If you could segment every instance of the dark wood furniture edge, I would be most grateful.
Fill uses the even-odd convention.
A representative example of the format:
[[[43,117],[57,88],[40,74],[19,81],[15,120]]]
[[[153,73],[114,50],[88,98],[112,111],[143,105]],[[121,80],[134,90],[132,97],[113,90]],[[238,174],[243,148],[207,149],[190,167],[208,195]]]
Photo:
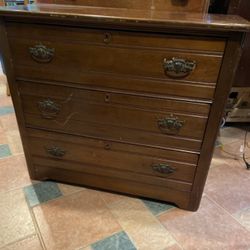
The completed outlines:
[[[25,123],[24,118],[22,114],[21,101],[19,96],[18,95],[17,84],[15,84],[15,75],[12,62],[11,60],[9,44],[8,43],[7,35],[3,18],[0,18],[0,47],[3,51],[0,51],[0,59],[3,60],[4,71],[6,74],[9,87],[12,98],[13,104],[14,102],[15,113],[17,120],[18,125],[21,136],[22,143],[26,158],[26,161],[28,166],[28,170],[31,178],[34,179],[36,178],[32,164],[31,157],[29,153],[28,145],[26,141],[25,127]]]
[[[236,34],[232,34],[227,43],[223,63],[221,67],[220,74],[218,81],[217,87],[215,93],[215,100],[211,108],[203,145],[202,146],[197,169],[192,190],[188,209],[192,211],[196,211],[198,209],[205,184],[209,168],[213,154],[214,145],[217,137],[218,129],[217,124],[220,124],[221,117],[223,116],[224,109],[227,101],[227,97],[232,86],[233,82],[233,77],[237,69],[241,54],[242,50],[242,34],[238,34],[234,33]]]
[[[205,2],[203,8],[203,13],[208,13],[209,8],[210,4],[210,0],[206,1]]]
[[[238,69],[236,72],[234,79],[233,87],[240,87],[238,88],[245,87],[250,87],[250,73],[248,69],[249,65],[250,57],[250,33],[247,33],[245,39],[242,54],[239,65],[238,64]],[[243,17],[248,20],[250,20],[250,1],[248,0],[228,0],[229,7],[228,8],[227,13],[231,15],[239,15]]]
[[[4,16],[10,18],[21,18],[26,21],[30,19],[42,21],[46,20],[55,21],[57,25],[68,23],[81,24],[81,23],[88,24],[108,25],[110,24],[119,26],[150,27],[181,29],[183,28],[192,30],[223,31],[240,31],[245,32],[250,31],[250,22],[238,16],[191,13],[169,13],[165,11],[134,10],[106,8],[85,8],[90,11],[82,12],[79,9],[78,12],[76,7],[80,8],[80,6],[72,6],[48,4],[39,4],[35,5],[32,5],[12,7],[0,7],[0,16]],[[37,10],[35,9],[37,5]]]

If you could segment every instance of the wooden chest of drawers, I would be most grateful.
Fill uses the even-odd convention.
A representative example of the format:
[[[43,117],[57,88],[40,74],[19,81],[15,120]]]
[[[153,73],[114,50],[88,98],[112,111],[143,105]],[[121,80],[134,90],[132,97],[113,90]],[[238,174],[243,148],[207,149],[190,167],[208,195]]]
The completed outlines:
[[[31,177],[40,180],[50,179],[143,196],[172,202],[184,209],[197,210],[204,186],[223,109],[240,53],[242,36],[250,27],[246,20],[235,17],[231,23],[230,17],[204,16],[190,13],[183,22],[178,20],[182,14],[168,14],[164,12],[132,11],[126,13],[124,9],[113,10],[105,8],[60,7],[56,5],[36,5],[19,9],[4,8],[0,11],[1,19],[1,49],[8,78]]]

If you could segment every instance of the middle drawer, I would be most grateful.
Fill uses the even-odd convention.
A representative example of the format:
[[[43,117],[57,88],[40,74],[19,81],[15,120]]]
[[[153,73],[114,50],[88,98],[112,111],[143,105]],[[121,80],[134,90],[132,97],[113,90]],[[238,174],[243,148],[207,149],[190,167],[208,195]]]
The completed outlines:
[[[24,82],[19,82],[19,88],[27,127],[39,128],[79,135],[89,136],[104,139],[157,147],[173,148],[199,151],[205,128],[210,106],[208,104],[196,103],[159,98],[133,95],[122,93],[87,90],[68,87]]]

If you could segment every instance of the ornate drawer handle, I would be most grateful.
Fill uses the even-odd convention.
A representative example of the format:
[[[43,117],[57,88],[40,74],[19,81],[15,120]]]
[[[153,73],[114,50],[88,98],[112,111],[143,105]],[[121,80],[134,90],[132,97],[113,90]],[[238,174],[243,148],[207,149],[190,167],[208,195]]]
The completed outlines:
[[[57,116],[61,109],[61,106],[50,99],[49,98],[38,102],[38,107],[43,117],[44,118],[49,119],[53,119]]]
[[[180,129],[184,126],[185,122],[185,121],[179,119],[172,114],[170,116],[165,118],[161,119],[158,120],[158,126],[161,131],[166,134],[170,134],[174,135],[179,133]]]
[[[152,167],[153,170],[162,174],[169,174],[174,173],[176,169],[169,166],[170,165],[159,163],[161,164],[153,164]]]
[[[39,44],[32,47],[30,47],[29,50],[30,53],[32,58],[37,62],[42,63],[47,63],[51,61],[53,59],[55,50],[54,48],[47,48],[45,45]]]
[[[46,148],[46,151],[51,155],[55,157],[63,157],[66,153],[66,151],[56,146],[51,146],[53,147]]]
[[[166,75],[175,78],[179,78],[188,76],[196,67],[196,63],[195,61],[178,58],[173,58],[169,60],[166,58],[165,58],[163,63],[163,67]]]

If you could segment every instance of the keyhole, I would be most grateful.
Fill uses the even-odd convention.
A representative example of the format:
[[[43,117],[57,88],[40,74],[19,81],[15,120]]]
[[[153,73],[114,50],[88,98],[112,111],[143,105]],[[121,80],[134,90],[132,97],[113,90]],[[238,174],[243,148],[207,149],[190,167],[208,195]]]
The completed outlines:
[[[104,43],[108,44],[111,40],[112,37],[110,33],[105,33],[104,36]]]
[[[110,102],[110,94],[106,93],[108,94],[105,94],[105,102],[108,103]]]
[[[111,145],[108,143],[107,142],[104,146],[105,151],[106,150],[110,150],[111,149]]]

